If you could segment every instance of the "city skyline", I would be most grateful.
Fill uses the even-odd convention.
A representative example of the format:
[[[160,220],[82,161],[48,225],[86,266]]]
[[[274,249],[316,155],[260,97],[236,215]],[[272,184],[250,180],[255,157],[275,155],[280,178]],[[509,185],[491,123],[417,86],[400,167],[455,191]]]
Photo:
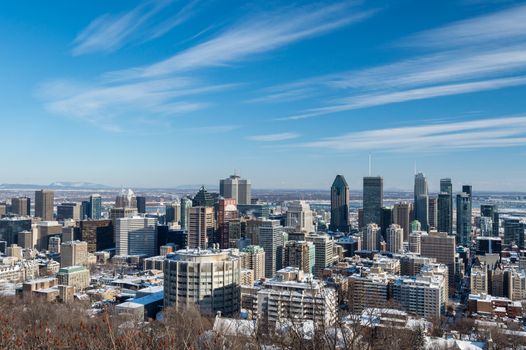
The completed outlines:
[[[44,3],[23,1],[4,4],[0,16],[0,29],[5,33],[0,64],[2,74],[0,112],[5,144],[18,146],[17,152],[5,152],[6,170],[0,176],[0,183],[49,183],[59,181],[86,181],[120,187],[172,187],[181,184],[210,184],[233,173],[234,168],[256,188],[327,188],[335,174],[345,174],[351,189],[360,189],[363,176],[368,176],[368,157],[373,156],[372,174],[385,177],[385,188],[411,190],[414,165],[427,176],[431,191],[438,190],[439,178],[452,177],[454,184],[471,183],[477,190],[524,191],[526,114],[520,101],[526,90],[526,36],[522,19],[526,14],[526,5],[512,1],[484,2],[463,0],[425,4],[417,1],[341,2],[262,3],[198,1],[183,3],[167,0],[78,3],[60,1],[52,8]],[[94,169],[92,160],[101,158],[105,169]],[[175,161],[166,161],[167,149],[176,154]],[[140,167],[144,160],[161,166]],[[278,171],[267,171],[270,163]],[[23,154],[33,155],[28,162]]]

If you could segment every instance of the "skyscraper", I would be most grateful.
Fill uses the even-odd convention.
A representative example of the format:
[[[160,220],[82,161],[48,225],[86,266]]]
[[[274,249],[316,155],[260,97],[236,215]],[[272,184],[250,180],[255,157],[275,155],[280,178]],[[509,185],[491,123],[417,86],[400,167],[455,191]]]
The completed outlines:
[[[495,238],[499,236],[500,221],[499,215],[498,208],[496,204],[482,204],[480,210],[481,214],[481,218],[482,217],[490,218],[492,222],[492,234]]]
[[[294,201],[287,204],[287,208],[286,227],[292,227],[298,232],[303,232],[307,233],[314,232],[313,215],[310,206],[307,202],[303,201]]]
[[[438,212],[442,211],[437,215],[441,215],[445,218],[449,218],[449,223],[443,227],[445,229],[439,229],[439,231],[444,232],[448,232],[448,234],[453,234],[453,189],[452,182],[450,178],[444,178],[440,180],[440,193],[447,193],[449,196],[449,205],[447,206],[443,202],[441,207],[442,209]],[[442,224],[446,224],[445,222]]]
[[[120,194],[116,197],[116,200],[115,207],[120,208],[137,208],[137,202],[135,194],[132,189],[127,189],[129,190],[122,189]]]
[[[63,203],[59,205],[57,205],[57,220],[62,221],[68,219],[79,220],[80,218],[80,207],[79,203]]]
[[[315,247],[312,242],[300,241],[288,241],[285,243],[284,254],[284,267],[296,267],[306,273],[314,273],[315,255]]]
[[[180,202],[181,207],[180,212],[181,210],[181,215],[180,224],[182,229],[186,230],[188,229],[188,225],[189,211],[192,206],[192,200],[187,197],[183,197]]]
[[[190,249],[207,249],[209,238],[213,237],[214,225],[214,212],[212,207],[197,206],[199,207],[192,207],[189,209],[188,232],[188,244]]]
[[[414,192],[414,219],[418,220],[421,224],[423,230],[427,231],[429,226],[429,203],[428,188],[427,181],[423,173],[419,173],[415,175]]]
[[[137,205],[137,209],[139,214],[145,214],[146,212],[146,197],[142,196],[138,196],[136,197]]]
[[[259,245],[265,250],[265,276],[269,278],[273,277],[277,270],[282,268],[283,261],[284,237],[283,227],[280,225],[279,220],[263,220],[259,229]]]
[[[382,208],[381,209],[381,215],[380,232],[383,238],[384,238],[388,227],[392,224],[393,224],[394,217],[393,215],[394,211],[392,207],[384,207]]]
[[[373,250],[377,250],[378,246],[379,236],[379,229],[378,225],[377,225],[373,223],[367,225],[365,229],[363,229],[362,235],[363,249],[373,251]]]
[[[363,199],[364,221],[364,226],[370,223],[381,224],[381,209],[383,205],[383,178],[378,176],[379,177],[363,177]]]
[[[197,193],[194,197],[192,201],[192,206],[195,207],[199,206],[206,207],[213,207],[214,205],[214,200],[212,196],[206,189],[203,185],[201,187]]]
[[[236,200],[232,198],[220,198],[218,202],[217,213],[217,236],[216,243],[219,243],[222,249],[227,249],[231,247],[230,236],[230,222],[234,220],[238,219],[238,215],[237,206]]]
[[[524,249],[524,241],[526,225],[517,218],[512,217],[504,219],[504,244],[508,245],[514,242],[520,249]]]
[[[452,204],[451,195],[446,192],[442,192],[438,194],[437,213],[437,225],[438,231],[442,232],[446,232],[451,235],[453,231],[452,226]]]
[[[433,198],[429,198],[429,227],[435,229],[437,229],[438,223],[437,224],[438,208],[437,199],[438,198],[434,197]]]
[[[421,256],[424,257],[435,258],[437,263],[445,264],[448,268],[448,281],[451,292],[454,291],[455,285],[455,275],[456,271],[455,264],[455,253],[456,255],[455,246],[455,236],[449,235],[445,232],[430,232],[429,234],[423,233],[421,236]]]
[[[175,223],[179,223],[181,219],[181,205],[179,201],[175,201],[171,203],[167,203],[165,206],[165,224]]]
[[[98,220],[102,218],[102,200],[100,195],[98,194],[93,194],[90,196],[89,207],[89,212],[88,214],[90,219]]]
[[[48,190],[40,190],[35,192],[35,216],[40,218],[45,221],[53,221],[54,203],[54,191]]]
[[[315,248],[315,257],[314,272],[315,276],[320,276],[324,268],[331,266],[334,260],[334,242],[333,238],[326,234],[319,234],[313,237],[313,241]]]
[[[236,199],[237,203],[243,205],[247,205],[251,204],[251,184],[250,180],[242,179],[237,175],[231,175],[229,178],[220,180],[220,195],[226,198],[232,198]]]
[[[403,230],[400,226],[396,224],[392,224],[387,230],[386,235],[387,251],[394,253],[398,253],[402,251],[403,247]]]
[[[472,228],[471,221],[472,215],[471,194],[463,192],[457,195],[457,223],[456,228],[457,240],[458,244],[463,245],[469,245],[471,241],[471,232]]]
[[[29,216],[30,214],[30,210],[31,202],[30,198],[26,197],[18,197],[16,198],[12,198],[11,203],[11,212],[19,216]]]
[[[144,255],[151,256],[155,254],[156,250],[156,230],[157,218],[149,218],[139,217],[135,217],[119,218],[115,219],[115,232],[116,254],[119,255]]]
[[[350,198],[349,191],[349,187],[343,175],[337,175],[331,187],[331,211],[330,228],[332,231],[349,232],[349,202]]]
[[[398,224],[404,231],[404,241],[408,241],[408,236],[410,232],[410,220],[411,204],[407,202],[401,202],[394,205],[393,212],[393,223]]]

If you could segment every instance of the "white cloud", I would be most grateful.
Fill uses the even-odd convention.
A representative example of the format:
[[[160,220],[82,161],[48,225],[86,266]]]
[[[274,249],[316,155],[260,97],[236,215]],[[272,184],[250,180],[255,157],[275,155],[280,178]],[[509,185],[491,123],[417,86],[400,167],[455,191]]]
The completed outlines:
[[[247,139],[252,141],[267,142],[272,142],[283,141],[298,138],[300,135],[296,133],[292,132],[286,132],[282,133],[269,134],[261,135],[255,135],[247,137]]]
[[[176,54],[169,58],[151,65],[110,73],[110,77],[125,79],[130,78],[149,78],[202,68],[226,66],[249,58],[257,54],[268,52],[298,41],[326,33],[344,26],[364,19],[372,15],[375,11],[349,13],[347,4],[342,3],[319,8],[307,7],[268,14],[247,20],[198,45]]]
[[[190,18],[198,1],[192,1],[177,11],[172,8],[174,0],[149,0],[141,4],[129,11],[118,15],[105,14],[93,20],[82,32],[78,34],[73,43],[72,54],[76,56],[98,52],[108,53],[116,50],[133,40],[140,41],[146,41],[154,39],[163,35]],[[175,12],[175,14],[163,19],[158,16],[163,12]]]
[[[336,104],[329,106],[311,109],[299,114],[283,118],[279,118],[279,120],[298,120],[328,114],[390,104],[447,96],[499,89],[522,85],[526,85],[526,77],[522,76],[518,77],[506,78],[455,84],[451,84],[398,91],[367,94],[341,99]]]
[[[373,151],[396,152],[428,152],[457,149],[470,149],[508,147],[526,145],[526,116],[520,116],[447,123],[440,123],[434,124],[352,132],[339,136],[326,138],[316,141],[300,144],[301,147],[346,151]]]
[[[509,8],[505,10],[490,14],[456,22],[445,26],[420,33],[412,36],[402,42],[402,44],[412,46],[441,48],[454,46],[457,47],[469,45],[485,45],[492,44],[501,45],[511,41],[524,39],[526,31],[526,5],[523,4]]]
[[[50,112],[91,123],[102,128],[110,126],[115,130],[121,130],[120,125],[132,125],[134,120],[155,119],[186,114],[207,107],[206,103],[192,101],[189,97],[206,93],[212,93],[234,87],[228,84],[216,85],[207,85],[197,80],[184,77],[144,81],[126,84],[86,86],[70,82],[54,81],[43,84],[39,89],[38,94],[44,101],[46,109]]]

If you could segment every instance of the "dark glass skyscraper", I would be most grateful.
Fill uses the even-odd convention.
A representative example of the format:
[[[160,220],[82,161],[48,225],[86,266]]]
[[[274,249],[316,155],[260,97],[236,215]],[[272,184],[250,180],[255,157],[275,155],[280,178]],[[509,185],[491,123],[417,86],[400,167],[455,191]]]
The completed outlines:
[[[427,232],[429,225],[429,203],[428,188],[427,181],[423,173],[419,173],[415,175],[414,192],[414,219],[419,221],[421,224],[421,229]]]
[[[383,203],[383,178],[378,176],[379,177],[363,177],[363,200],[364,222],[364,226],[370,223],[381,224],[381,214]]]
[[[439,197],[438,209],[439,225],[438,223],[439,231],[443,232],[453,233],[453,201],[452,182],[450,178],[445,178],[440,180],[440,193],[446,193],[449,197],[449,203],[444,202],[445,198],[442,198],[443,202],[441,204]],[[440,224],[441,220],[441,216],[444,220],[449,219],[448,224],[444,221]]]
[[[88,215],[88,217],[97,220],[101,219],[102,215],[102,201],[101,196],[97,194],[94,194],[90,196]]]
[[[147,213],[146,212],[146,197],[142,196],[138,196],[136,197],[137,203],[137,207],[138,213],[143,214]]]
[[[192,201],[192,207],[200,206],[209,207],[213,207],[214,205],[214,200],[211,194],[206,190],[204,186],[202,186],[198,192],[194,197]]]
[[[350,198],[349,191],[349,187],[343,175],[337,175],[331,187],[331,215],[330,228],[332,231],[349,232],[349,202]]]
[[[483,217],[487,217],[492,219],[492,234],[495,238],[499,236],[499,226],[500,228],[499,217],[498,208],[496,204],[482,204],[480,208],[481,216]]]
[[[438,194],[438,199],[437,208],[438,206],[437,215],[437,228],[439,232],[446,232],[451,235],[453,231],[452,226],[452,214],[451,205],[452,203],[450,194],[446,192],[442,192]]]
[[[471,223],[472,209],[471,195],[465,192],[463,192],[457,195],[457,223],[456,227],[457,243],[461,245],[469,245],[471,241],[471,233],[472,227]]]

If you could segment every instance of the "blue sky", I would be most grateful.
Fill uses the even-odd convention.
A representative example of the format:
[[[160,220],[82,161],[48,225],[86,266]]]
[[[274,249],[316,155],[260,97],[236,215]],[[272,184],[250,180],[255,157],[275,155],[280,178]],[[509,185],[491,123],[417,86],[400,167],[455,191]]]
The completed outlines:
[[[440,177],[451,177],[457,189],[466,182],[481,190],[525,191],[526,89],[526,2],[469,0],[434,1],[254,1],[58,1],[15,1],[3,2],[0,14],[0,116],[4,149],[0,183],[47,183],[55,181],[86,181],[120,186],[161,187],[215,182],[235,171],[252,180],[254,188],[328,188],[336,174],[344,174],[353,189],[360,189],[362,176],[367,175],[369,153],[373,160],[373,173],[383,175],[386,188],[411,189],[414,165],[428,176],[431,189],[436,191]]]

